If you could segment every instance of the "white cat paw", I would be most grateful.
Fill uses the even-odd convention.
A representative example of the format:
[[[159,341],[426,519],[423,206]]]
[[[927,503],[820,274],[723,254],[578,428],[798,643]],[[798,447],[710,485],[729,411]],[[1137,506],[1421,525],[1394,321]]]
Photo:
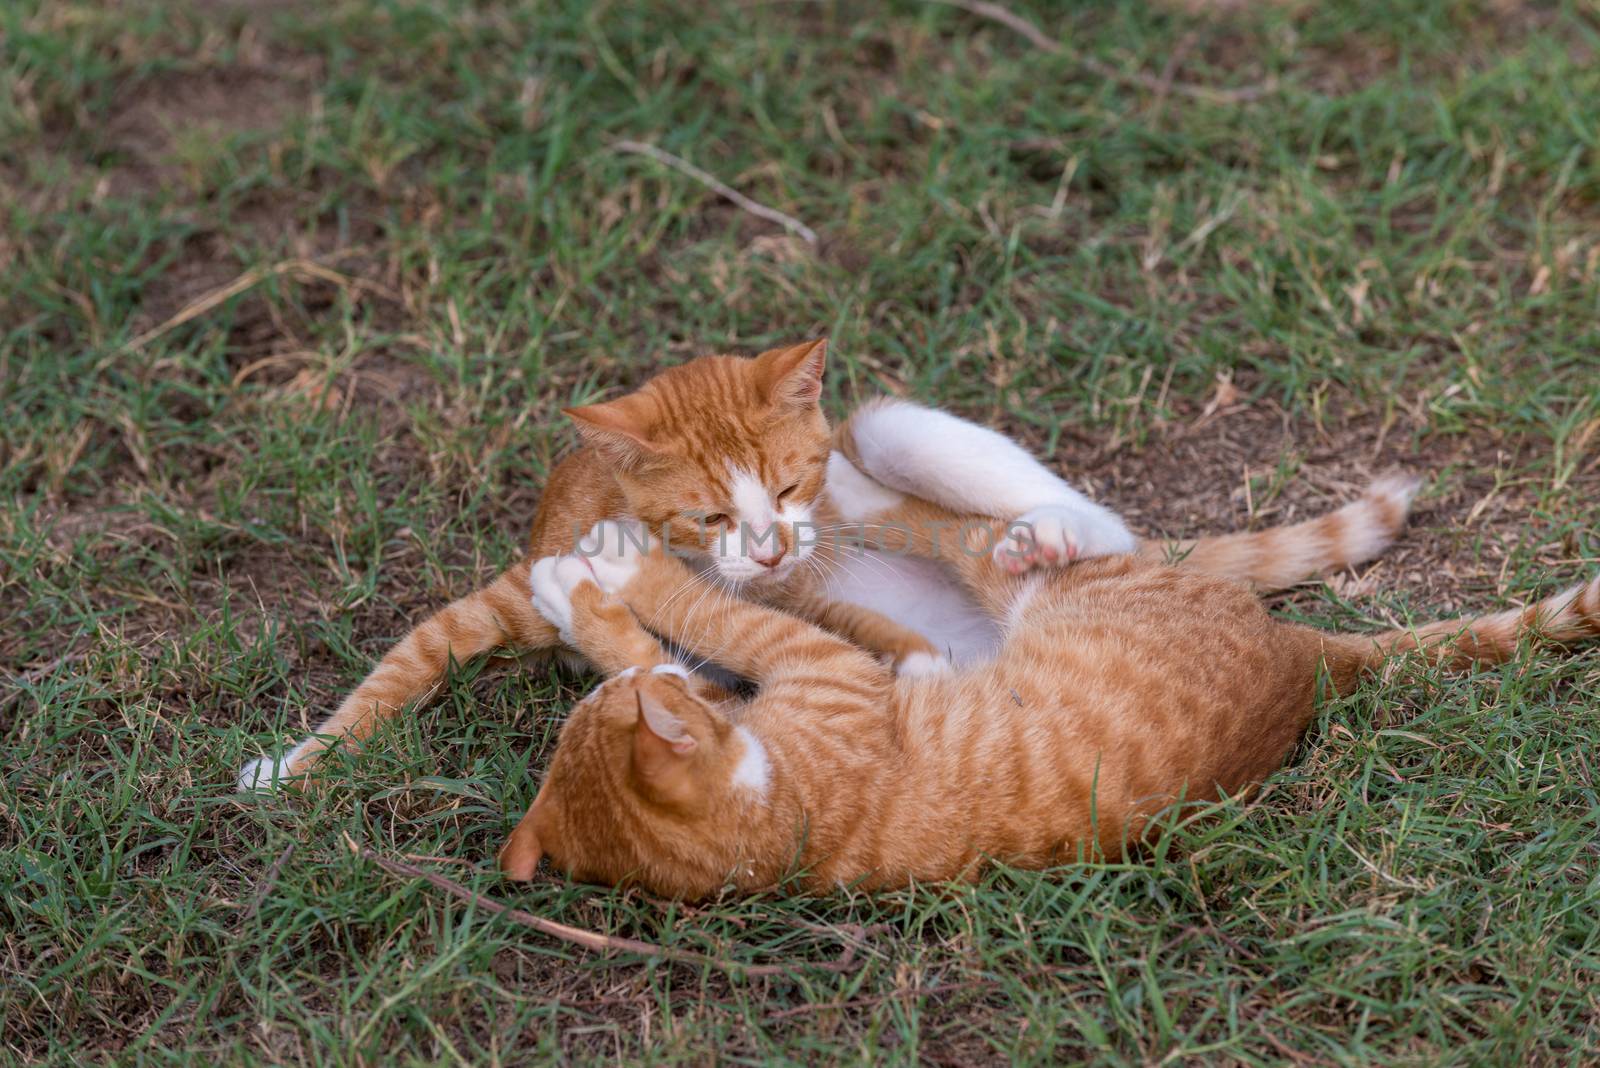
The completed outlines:
[[[578,555],[545,557],[535,562],[530,569],[530,585],[533,608],[557,629],[563,642],[570,646],[574,644],[572,628],[573,615],[572,592],[584,582],[595,582],[595,577],[587,561]]]
[[[994,548],[993,558],[996,566],[1011,574],[1022,574],[1036,567],[1061,566],[1076,560],[1132,552],[1138,542],[1115,515],[1091,513],[1069,505],[1051,504],[1034,508],[1009,524],[1005,534]]]
[[[296,777],[290,766],[288,753],[281,757],[275,758],[264,756],[247,762],[243,765],[237,781],[238,790],[245,793],[274,790],[280,785]]]
[[[618,594],[637,574],[643,560],[654,544],[645,525],[631,521],[605,520],[597,523],[579,543],[575,554],[588,566],[601,590],[609,594]]]
[[[918,651],[907,654],[896,663],[895,672],[900,677],[921,677],[946,673],[952,671],[953,667],[948,659],[941,655]]]

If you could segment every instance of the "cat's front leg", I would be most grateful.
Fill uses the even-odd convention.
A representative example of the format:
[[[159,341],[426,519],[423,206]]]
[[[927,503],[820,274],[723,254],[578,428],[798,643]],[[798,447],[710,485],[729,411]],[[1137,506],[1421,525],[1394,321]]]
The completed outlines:
[[[617,594],[645,627],[701,658],[766,687],[781,684],[797,684],[878,686],[889,677],[886,669],[858,646],[787,612],[752,604],[689,570],[681,560],[646,543],[634,526],[608,521],[597,525],[580,549],[604,591]]]
[[[803,618],[827,630],[845,637],[868,650],[886,656],[898,675],[917,676],[938,673],[950,669],[950,663],[926,637],[872,609],[847,602],[832,600],[821,594],[805,593],[796,596],[786,606]]]
[[[675,663],[656,639],[646,632],[621,600],[601,590],[594,568],[584,556],[576,554],[542,558],[532,565],[530,584],[534,608],[559,631],[562,641],[582,654],[604,674],[613,675],[633,669],[648,670]]]

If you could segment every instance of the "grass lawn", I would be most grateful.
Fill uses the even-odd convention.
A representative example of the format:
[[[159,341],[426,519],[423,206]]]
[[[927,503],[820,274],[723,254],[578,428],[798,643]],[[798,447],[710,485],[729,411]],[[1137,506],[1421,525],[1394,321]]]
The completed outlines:
[[[564,713],[591,682],[543,665],[463,664],[434,707],[330,767],[328,788],[301,797],[235,794],[239,763],[307,730],[410,623],[515,559],[551,462],[573,439],[557,409],[635,384],[664,362],[829,334],[831,410],[887,390],[938,403],[1013,432],[1145,531],[1179,534],[1285,522],[1326,508],[1395,464],[1427,474],[1413,529],[1381,562],[1274,599],[1275,610],[1330,626],[1365,628],[1508,604],[1577,580],[1600,564],[1600,26],[1593,1],[1018,4],[1038,41],[977,10],[925,2],[305,0],[12,0],[0,6],[0,799],[0,1059],[12,1062],[486,1064],[544,1060],[914,1062],[1570,1064],[1600,1059],[1600,653],[1532,657],[1466,678],[1407,668],[1325,708],[1287,768],[1253,799],[1172,823],[1148,863],[1023,872],[881,896],[676,904],[559,881],[503,885],[491,858],[532,794]],[[715,958],[718,964],[587,952],[380,867],[352,842],[571,926]],[[816,231],[816,243],[730,203],[621,140],[657,145]]]

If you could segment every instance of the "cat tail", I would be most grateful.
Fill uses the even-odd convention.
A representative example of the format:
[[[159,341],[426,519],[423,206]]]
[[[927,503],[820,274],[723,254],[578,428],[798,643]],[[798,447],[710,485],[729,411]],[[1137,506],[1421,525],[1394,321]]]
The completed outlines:
[[[1412,653],[1447,668],[1460,669],[1476,664],[1495,664],[1511,660],[1524,640],[1560,646],[1600,636],[1600,574],[1588,581],[1524,607],[1476,617],[1464,617],[1366,636],[1342,634],[1322,635],[1323,653],[1335,691],[1347,692],[1362,675],[1380,670],[1392,658]]]
[[[493,583],[449,604],[410,631],[325,721],[309,736],[278,758],[264,756],[244,764],[237,783],[241,791],[269,788],[302,775],[332,747],[369,738],[380,723],[408,707],[426,703],[442,684],[452,660],[460,664],[475,656],[508,644],[532,649],[559,645],[558,633],[532,608],[529,584],[530,560],[525,560],[500,575]]]
[[[1322,573],[1370,560],[1386,549],[1406,524],[1413,498],[1421,483],[1416,476],[1397,472],[1375,480],[1359,498],[1332,512],[1294,524],[1257,531],[1211,536],[1176,543],[1149,539],[1140,542],[1139,555],[1249,584],[1259,591],[1283,589]]]

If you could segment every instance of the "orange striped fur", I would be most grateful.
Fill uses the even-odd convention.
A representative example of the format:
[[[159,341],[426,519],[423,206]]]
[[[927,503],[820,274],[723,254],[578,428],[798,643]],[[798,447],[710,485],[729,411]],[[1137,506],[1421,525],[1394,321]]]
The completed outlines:
[[[839,520],[824,486],[832,436],[819,402],[826,342],[816,341],[764,353],[760,357],[706,356],[660,372],[637,391],[607,403],[569,410],[584,444],[554,468],[533,523],[529,554],[488,585],[452,603],[419,624],[394,647],[337,709],[282,757],[251,760],[240,776],[241,789],[266,786],[304,774],[331,746],[363,741],[386,719],[425,703],[443,682],[448,667],[502,646],[522,651],[559,650],[561,636],[530,607],[529,568],[534,559],[572,551],[578,534],[602,519],[627,516],[669,533],[675,547],[711,555],[727,528],[691,519],[692,515],[731,515],[739,494],[730,472],[745,471],[786,513],[797,510],[824,527]],[[1184,565],[1266,585],[1284,584],[1354,559],[1385,544],[1404,520],[1409,491],[1370,495],[1332,515],[1292,528],[1189,542],[1180,555]],[[778,523],[774,535],[783,558],[771,571],[727,578],[747,600],[784,607],[904,666],[936,660],[939,653],[924,636],[866,608],[832,601],[820,593],[818,578],[828,565],[828,548],[820,545],[808,562],[789,525]],[[1140,551],[1159,556],[1166,550],[1148,546]]]
[[[571,613],[581,649],[603,644],[612,667],[634,668],[600,685],[569,716],[539,794],[500,854],[509,877],[531,878],[542,855],[574,878],[686,897],[768,888],[791,877],[814,892],[849,885],[873,889],[970,876],[989,859],[1035,868],[1085,857],[1118,857],[1141,839],[1153,815],[1174,802],[1216,799],[1248,788],[1276,769],[1312,717],[1322,667],[1341,691],[1394,654],[1420,649],[1440,663],[1498,662],[1531,637],[1570,642],[1600,634],[1600,578],[1526,609],[1368,637],[1332,634],[1274,619],[1245,587],[1192,569],[1163,567],[1135,556],[1111,557],[1018,577],[1004,572],[987,552],[943,554],[1007,632],[996,660],[949,674],[899,680],[864,651],[793,616],[708,591],[714,610],[696,615],[675,594],[690,577],[667,555],[618,552],[592,571],[550,560],[545,604]],[[636,620],[761,684],[750,702],[709,702],[678,675],[660,673],[665,656]],[[900,509],[897,521],[925,520],[937,508],[919,500]]]

